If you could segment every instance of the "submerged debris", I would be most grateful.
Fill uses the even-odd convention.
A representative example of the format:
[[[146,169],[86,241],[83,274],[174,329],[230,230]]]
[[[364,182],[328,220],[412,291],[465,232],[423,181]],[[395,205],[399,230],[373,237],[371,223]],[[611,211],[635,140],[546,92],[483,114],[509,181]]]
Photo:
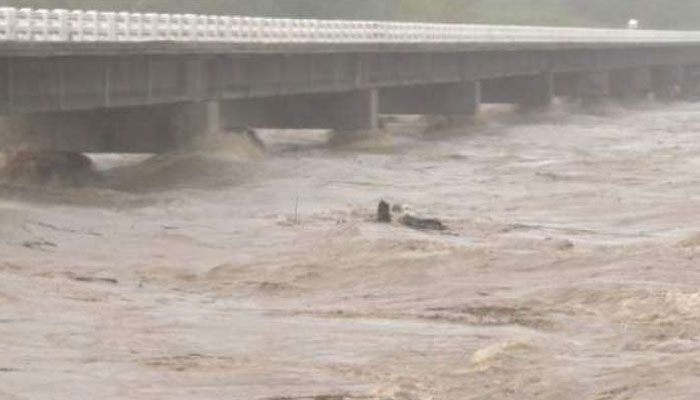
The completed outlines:
[[[398,214],[398,223],[414,229],[425,230],[432,230],[443,231],[448,229],[441,220],[434,218],[427,218],[416,216],[413,212],[410,206],[403,204],[397,204],[391,205],[382,199],[378,205],[377,221],[383,223],[391,223],[393,219],[391,213]]]
[[[548,238],[544,240],[546,241],[545,242],[552,247],[557,250],[565,251],[574,249],[575,245],[571,240],[565,239],[560,239]]]
[[[86,283],[100,283],[116,285],[119,283],[117,279],[111,278],[101,278],[85,276],[74,276],[70,278],[74,280],[74,281]]]
[[[404,204],[393,204],[391,208],[392,212],[398,214],[406,214],[414,212],[410,205]]]
[[[426,230],[434,230],[443,231],[448,228],[439,220],[434,218],[422,218],[409,214],[404,214],[399,220],[400,223],[404,225],[415,229]]]
[[[34,240],[32,241],[26,241],[22,242],[22,246],[29,249],[39,249],[49,247],[55,248],[58,245],[54,243],[49,241],[43,240]]]
[[[383,200],[381,200],[378,207],[377,217],[377,221],[381,223],[391,223],[392,219],[391,210],[389,203],[388,203]]]

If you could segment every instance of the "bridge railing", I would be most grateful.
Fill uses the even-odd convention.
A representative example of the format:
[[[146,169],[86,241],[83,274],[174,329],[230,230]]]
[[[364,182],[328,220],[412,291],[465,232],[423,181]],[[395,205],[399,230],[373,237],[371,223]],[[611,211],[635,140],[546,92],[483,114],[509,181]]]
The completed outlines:
[[[0,41],[100,42],[129,42],[166,41],[256,43],[449,43],[533,42],[541,43],[611,42],[649,43],[684,42],[700,42],[700,32],[658,31],[614,29],[592,29],[516,26],[444,24],[327,20],[257,18],[253,17],[115,12],[53,10],[21,8],[0,8]]]

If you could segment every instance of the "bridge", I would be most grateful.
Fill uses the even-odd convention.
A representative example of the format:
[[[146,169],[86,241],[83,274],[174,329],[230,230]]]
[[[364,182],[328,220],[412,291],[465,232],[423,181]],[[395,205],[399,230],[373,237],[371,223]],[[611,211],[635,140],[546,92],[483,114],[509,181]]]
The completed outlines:
[[[378,114],[472,115],[483,103],[512,103],[527,107],[546,107],[556,95],[592,102],[608,97],[630,100],[650,95],[665,101],[698,86],[695,66],[700,65],[700,32],[661,31],[352,21],[274,19],[226,16],[178,15],[2,8],[0,16],[0,147],[29,146],[42,150],[90,152],[160,152],[189,143],[201,136],[247,128],[324,128],[350,133],[378,130]]]

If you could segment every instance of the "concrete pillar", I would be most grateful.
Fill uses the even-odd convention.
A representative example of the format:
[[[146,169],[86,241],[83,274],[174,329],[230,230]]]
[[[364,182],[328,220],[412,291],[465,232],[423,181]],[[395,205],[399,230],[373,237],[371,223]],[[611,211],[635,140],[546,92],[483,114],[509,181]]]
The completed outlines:
[[[243,128],[316,129],[333,129],[343,131],[370,131],[378,129],[378,94],[376,89],[345,92],[294,95],[226,101],[221,103],[221,122],[224,130],[231,130]]]
[[[662,101],[668,101],[678,98],[682,79],[683,71],[682,67],[678,66],[656,66],[652,68],[652,89],[655,99]]]
[[[414,114],[447,116],[456,115],[476,115],[480,101],[480,86],[478,82],[465,82],[463,83],[452,83],[382,88],[379,92],[379,113],[384,114]]]
[[[578,99],[580,96],[580,90],[582,78],[581,77],[582,73],[578,72],[557,73],[554,78],[554,88],[555,96],[559,97],[563,97],[571,99]]]
[[[567,72],[558,74],[555,78],[555,91],[556,95],[583,102],[585,104],[591,104],[599,102],[608,97],[611,93],[611,74],[606,71],[578,71],[574,72]]]
[[[640,100],[646,97],[651,90],[651,70],[642,68],[629,68],[625,69],[618,69],[610,71],[610,95],[614,98],[624,101],[633,101]]]
[[[587,103],[601,100],[610,95],[610,83],[609,74],[604,71],[598,71],[594,72],[587,71],[569,72],[557,74],[555,81],[555,95],[569,98],[575,100],[580,100]]]
[[[580,74],[579,79],[578,95],[584,103],[592,103],[599,102],[608,97],[611,92],[611,84],[610,73],[606,71],[592,71],[590,72],[584,72]]]
[[[554,82],[552,73],[545,73],[537,75],[510,77],[481,81],[481,101],[484,103],[512,103],[519,104],[526,107],[541,107],[548,106],[552,102],[554,95]]]
[[[692,99],[697,100],[700,96],[700,66],[691,65],[683,68],[683,73],[681,85],[681,92],[682,96],[686,99]]]
[[[163,152],[191,144],[198,137],[219,133],[218,104],[214,102],[195,102],[153,106],[100,109],[85,111],[55,112],[9,115],[0,117],[0,148],[5,149],[21,147],[45,151],[148,153]]]

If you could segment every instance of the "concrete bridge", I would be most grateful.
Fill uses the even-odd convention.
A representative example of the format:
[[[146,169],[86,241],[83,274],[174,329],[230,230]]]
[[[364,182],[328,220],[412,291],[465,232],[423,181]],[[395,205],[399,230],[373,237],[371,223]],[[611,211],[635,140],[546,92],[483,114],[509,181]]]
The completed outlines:
[[[144,14],[0,8],[0,147],[27,146],[45,150],[91,152],[159,152],[183,145],[202,135],[245,128],[329,128],[349,133],[378,129],[378,114],[470,115],[483,103],[513,103],[528,107],[545,107],[558,95],[589,102],[608,97],[632,100],[653,94],[656,99],[668,100],[698,85],[694,67],[700,64],[700,32],[588,29],[512,26],[456,25],[353,21],[294,20],[215,16]]]

